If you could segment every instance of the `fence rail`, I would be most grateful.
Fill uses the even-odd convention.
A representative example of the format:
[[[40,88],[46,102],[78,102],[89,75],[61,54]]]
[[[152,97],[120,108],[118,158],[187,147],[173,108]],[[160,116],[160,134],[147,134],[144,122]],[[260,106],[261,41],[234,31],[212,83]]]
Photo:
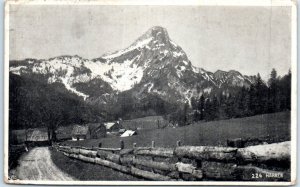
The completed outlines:
[[[92,148],[73,146],[66,146],[54,145],[54,147],[68,157],[81,160],[87,162],[101,165],[129,174],[152,180],[222,180],[271,181],[290,181],[290,141],[278,143],[253,146],[242,148],[203,146],[180,146],[180,142],[176,148],[168,148],[154,147],[155,143],[153,141],[150,147],[137,147],[135,143],[132,149],[110,148]]]

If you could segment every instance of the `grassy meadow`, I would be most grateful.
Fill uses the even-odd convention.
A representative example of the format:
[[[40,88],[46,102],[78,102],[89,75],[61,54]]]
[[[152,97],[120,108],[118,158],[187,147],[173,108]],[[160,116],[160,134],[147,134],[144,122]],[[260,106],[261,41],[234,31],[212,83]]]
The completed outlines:
[[[126,120],[122,121],[122,124],[123,128],[128,129],[134,130],[139,129],[143,129],[145,130],[163,128],[168,125],[168,121],[166,120],[161,116],[147,116],[149,117],[138,118],[130,120]]]
[[[96,146],[101,142],[103,147],[107,147],[116,148],[120,146],[120,142],[122,139],[125,143],[125,148],[131,148],[134,142],[139,146],[150,146],[152,141],[154,140],[157,147],[172,147],[176,146],[176,141],[178,140],[182,141],[182,145],[191,145],[195,146],[200,145],[225,146],[227,139],[238,138],[260,138],[271,137],[276,142],[290,139],[290,112],[280,112],[278,113],[266,114],[249,117],[207,122],[200,122],[192,124],[188,126],[174,128],[168,127],[161,129],[154,128],[147,130],[140,130],[137,135],[129,137],[109,137],[101,139],[94,139],[79,141],[65,141],[64,144],[71,145],[76,145],[89,147]],[[152,118],[154,122],[144,122],[144,124],[156,124],[156,118]],[[141,119],[137,119],[133,121],[139,124],[142,124]]]

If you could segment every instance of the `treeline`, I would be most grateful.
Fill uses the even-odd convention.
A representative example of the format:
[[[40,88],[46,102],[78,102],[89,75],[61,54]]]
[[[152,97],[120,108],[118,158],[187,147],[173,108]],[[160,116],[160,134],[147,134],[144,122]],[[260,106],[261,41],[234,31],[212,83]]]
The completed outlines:
[[[172,112],[173,111],[175,111],[178,106],[165,101],[158,96],[149,94],[145,97],[141,99],[137,99],[131,92],[125,91],[116,96],[115,100],[107,104],[105,109],[107,114],[106,118],[110,120],[115,120],[120,118],[125,119],[132,119],[144,117],[148,116],[165,115]]]
[[[198,121],[203,120],[208,121],[222,119],[245,117],[250,116],[267,113],[271,113],[283,111],[291,109],[291,72],[282,77],[278,76],[276,71],[274,68],[270,75],[269,81],[265,83],[261,78],[260,74],[256,75],[255,82],[249,88],[243,87],[239,88],[235,87],[230,93],[223,89],[212,95],[202,95],[199,99],[191,98],[191,107],[187,103],[176,112],[170,115],[169,118],[170,122],[176,123],[180,126],[186,125],[194,121]]]

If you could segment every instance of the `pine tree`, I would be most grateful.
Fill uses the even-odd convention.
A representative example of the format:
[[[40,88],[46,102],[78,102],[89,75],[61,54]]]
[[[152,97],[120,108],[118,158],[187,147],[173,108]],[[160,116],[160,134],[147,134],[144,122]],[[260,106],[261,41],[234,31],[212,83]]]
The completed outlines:
[[[279,103],[278,82],[277,73],[275,69],[273,68],[270,75],[270,79],[268,80],[269,88],[269,92],[268,97],[269,95],[268,102],[268,112],[275,112],[279,110],[279,106],[281,106],[277,104]]]
[[[280,111],[289,110],[290,110],[291,104],[291,71],[289,70],[288,74],[284,76],[280,79],[278,81],[278,88],[279,86],[278,93],[280,101]]]
[[[216,119],[219,118],[219,105],[217,97],[213,97],[212,104],[212,119]]]
[[[270,80],[269,78],[268,83],[270,87],[274,86],[275,83],[276,85],[277,79],[277,71],[273,68],[270,75]]]
[[[249,92],[249,104],[250,102],[249,107],[251,115],[254,115],[255,113],[255,103],[257,102],[256,99],[255,89],[253,83],[250,87]]]
[[[207,99],[205,102],[205,108],[204,106],[205,114],[204,119],[207,121],[209,121],[217,119],[218,115],[218,101],[216,97],[213,97],[212,101],[211,99]]]
[[[235,115],[234,96],[231,95],[233,94],[229,94],[227,98],[226,99],[226,104],[225,109],[226,117],[229,118],[233,118]]]
[[[191,100],[191,106],[193,110],[197,110],[197,104],[198,106],[197,99],[194,97],[192,97]]]
[[[205,112],[205,116],[204,117],[205,121],[207,121],[211,120],[211,104],[210,99],[207,99],[205,102],[204,108]]]
[[[265,103],[266,105],[265,101],[264,97],[265,97],[267,90],[263,82],[259,73],[258,72],[255,84],[256,99],[255,108],[255,113],[257,114],[261,114],[265,112]]]
[[[241,117],[245,116],[245,104],[246,90],[243,86],[242,88],[238,89],[238,91],[236,95],[236,99],[234,104],[235,112],[235,116],[237,117]]]
[[[243,109],[244,109],[243,113],[244,115],[242,116],[249,116],[251,115],[250,104],[250,89],[245,89],[245,93],[243,101],[243,106],[244,104]]]
[[[205,115],[205,108],[204,110],[205,104],[205,99],[203,94],[202,94],[198,103],[198,109],[200,112],[200,120],[203,120]]]
[[[184,106],[183,113],[183,124],[184,126],[188,124],[188,110],[189,106],[187,101]]]

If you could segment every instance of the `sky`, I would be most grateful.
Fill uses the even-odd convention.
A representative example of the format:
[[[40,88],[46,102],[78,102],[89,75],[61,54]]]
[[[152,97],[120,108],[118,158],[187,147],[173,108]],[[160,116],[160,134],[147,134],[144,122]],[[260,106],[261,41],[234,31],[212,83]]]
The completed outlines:
[[[19,60],[27,58],[45,59],[63,55],[78,55],[84,58],[91,59],[99,57],[108,52],[112,52],[127,47],[150,28],[154,26],[161,26],[166,28],[171,39],[183,49],[194,66],[210,71],[222,70],[226,71],[234,69],[246,75],[255,75],[259,72],[263,78],[267,79],[272,69],[276,69],[279,75],[286,74],[291,66],[291,7],[265,7],[185,6],[121,6],[97,5],[92,6],[86,5],[82,6],[68,5],[11,5],[9,16],[9,54],[10,60]]]

